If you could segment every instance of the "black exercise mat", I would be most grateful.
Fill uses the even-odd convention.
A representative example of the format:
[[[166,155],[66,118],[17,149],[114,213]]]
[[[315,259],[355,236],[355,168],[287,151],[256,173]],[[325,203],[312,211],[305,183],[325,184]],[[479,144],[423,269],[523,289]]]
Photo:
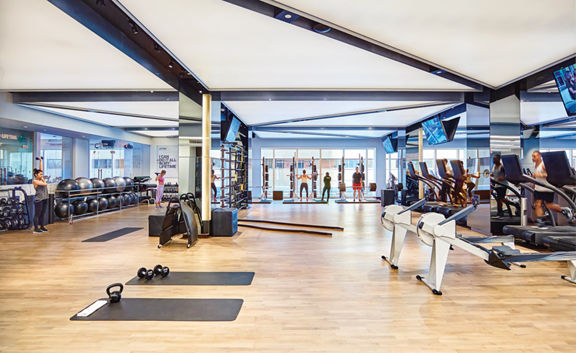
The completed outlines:
[[[164,278],[156,276],[150,280],[142,279],[135,277],[126,283],[126,285],[220,285],[224,286],[231,285],[251,285],[255,272],[170,272],[168,276]]]
[[[125,227],[127,228],[123,228],[103,234],[102,235],[91,238],[82,241],[85,242],[105,242],[136,231],[143,229],[144,228],[138,227]]]
[[[369,204],[376,203],[380,203],[380,201],[378,200],[374,200],[356,201],[352,201],[336,200],[335,203],[342,204],[348,203],[351,204],[358,204],[371,203]]]
[[[158,298],[122,298],[119,303],[108,303],[87,317],[79,317],[75,315],[69,320],[86,321],[234,321],[238,315],[243,303],[243,299],[180,299]]]

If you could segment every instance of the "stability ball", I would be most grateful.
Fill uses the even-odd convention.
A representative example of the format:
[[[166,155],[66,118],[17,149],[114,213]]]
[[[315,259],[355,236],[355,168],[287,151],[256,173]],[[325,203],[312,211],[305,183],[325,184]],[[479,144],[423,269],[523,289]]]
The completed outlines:
[[[116,191],[121,192],[122,192],[125,190],[126,186],[126,182],[124,178],[122,177],[115,177],[114,180],[116,184]]]
[[[115,208],[119,206],[119,201],[117,197],[113,195],[112,195],[108,197],[108,208],[113,209],[111,208]]]
[[[132,191],[133,189],[134,183],[133,179],[132,179],[128,177],[124,177],[124,179],[126,183],[126,187],[125,191]]]
[[[75,179],[78,185],[80,190],[90,190],[93,188],[93,184],[91,180],[87,178],[81,177]]]
[[[101,189],[105,188],[105,184],[103,180],[98,178],[92,178],[91,180],[94,189]],[[99,190],[102,191],[104,190]]]
[[[70,214],[74,214],[74,207],[67,202],[63,201],[65,202],[59,202],[55,205],[54,212],[55,210],[55,215],[60,218],[63,219],[68,217],[68,210],[70,210]]]
[[[58,184],[56,190],[63,196],[67,196],[67,191],[74,191],[79,190],[79,186],[77,182],[75,180],[71,179],[64,179]]]
[[[99,205],[99,211],[100,211],[104,210],[108,208],[108,203],[109,205],[108,199],[106,197],[102,197],[98,199]]]
[[[88,201],[88,211],[94,213],[92,212],[97,212],[95,211],[99,210],[99,203],[98,199],[95,198]]]
[[[116,190],[116,183],[114,178],[106,178],[103,180],[106,188],[105,192],[115,192]]]
[[[89,207],[87,203],[83,200],[77,200],[72,203],[74,208],[74,214],[77,215],[81,215],[85,214],[88,210]]]

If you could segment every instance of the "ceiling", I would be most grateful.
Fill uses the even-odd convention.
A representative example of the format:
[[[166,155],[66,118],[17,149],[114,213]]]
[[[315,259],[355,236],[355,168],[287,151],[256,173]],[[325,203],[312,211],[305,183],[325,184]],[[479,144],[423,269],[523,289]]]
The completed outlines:
[[[472,1],[450,0],[422,1],[342,0],[280,0],[279,2],[418,57],[492,86],[498,86],[570,56],[576,54],[576,2],[572,0],[492,0]]]
[[[105,90],[172,89],[167,84],[108,43],[45,0],[1,0],[0,5],[0,67],[0,90]]]
[[[221,0],[171,0],[169,5],[158,0],[107,0],[122,5],[182,63],[212,90],[218,90],[427,91],[471,91],[469,87]],[[511,0],[506,2],[491,0],[468,2],[445,0],[433,2],[394,2],[375,0],[280,0],[281,4],[271,0],[263,0],[284,7],[292,7],[371,41],[400,50],[405,54],[491,86],[498,86],[576,53],[576,0],[525,1]],[[113,91],[172,90],[168,85],[130,58],[47,1],[42,0],[0,0],[0,76],[0,90],[60,90]],[[449,108],[458,102],[412,101],[224,101],[246,124],[256,126],[257,136],[264,138],[339,138],[343,136],[377,138]],[[201,117],[201,106],[192,106],[181,112],[177,101],[126,102],[37,102],[27,107],[104,125],[127,129],[147,136],[158,137],[174,136],[179,116]],[[561,102],[522,102],[522,120],[527,124],[557,119],[566,115]],[[548,83],[537,89],[550,90],[555,88]],[[339,115],[331,118],[315,119],[327,115]],[[273,129],[257,130],[265,126]]]
[[[356,90],[362,89],[377,90],[389,89],[428,90],[470,90],[462,85],[305,30],[222,1],[208,0],[172,0],[169,7],[165,2],[154,0],[121,0],[120,2],[211,89],[218,90],[243,89],[333,89]]]

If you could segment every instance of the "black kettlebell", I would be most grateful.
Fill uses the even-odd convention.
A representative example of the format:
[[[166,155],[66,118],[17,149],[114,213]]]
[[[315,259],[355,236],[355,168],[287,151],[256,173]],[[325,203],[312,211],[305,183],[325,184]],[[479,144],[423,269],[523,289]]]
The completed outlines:
[[[109,285],[106,290],[106,292],[109,298],[111,304],[112,303],[118,303],[121,299],[121,294],[123,290],[123,285],[120,283],[116,283]],[[116,287],[120,288],[118,289],[120,290],[111,290]]]
[[[169,272],[170,271],[168,267],[163,266],[159,264],[154,267],[154,274],[157,276],[161,276],[162,278],[166,278],[164,277],[168,276]]]
[[[154,270],[149,270],[144,267],[143,267],[138,270],[137,275],[140,279],[144,278],[147,280],[151,280],[154,276]]]

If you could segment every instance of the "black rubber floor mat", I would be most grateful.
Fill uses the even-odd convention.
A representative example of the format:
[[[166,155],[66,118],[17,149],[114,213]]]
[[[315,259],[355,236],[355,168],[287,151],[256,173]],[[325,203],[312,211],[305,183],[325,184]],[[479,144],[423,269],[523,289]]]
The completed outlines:
[[[82,317],[75,315],[69,320],[86,321],[235,321],[243,304],[243,299],[180,299],[158,298],[123,298],[119,303],[108,303],[87,317]]]
[[[127,228],[123,228],[103,234],[95,237],[84,240],[82,241],[85,242],[105,242],[122,236],[142,229],[144,229],[140,227],[125,227]]]
[[[155,277],[150,280],[142,279],[135,277],[126,283],[128,285],[217,285],[224,286],[251,285],[255,272],[170,272],[168,276],[164,278],[160,277]]]

